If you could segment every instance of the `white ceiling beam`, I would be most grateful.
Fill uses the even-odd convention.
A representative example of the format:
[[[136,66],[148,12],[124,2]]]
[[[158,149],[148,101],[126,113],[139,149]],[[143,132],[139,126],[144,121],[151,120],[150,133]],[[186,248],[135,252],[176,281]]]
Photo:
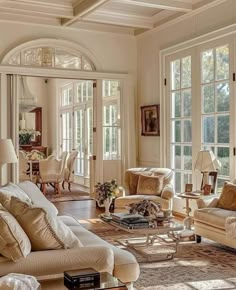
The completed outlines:
[[[87,16],[82,19],[85,21],[90,21],[94,22],[110,24],[115,25],[125,26],[137,28],[141,28],[150,29],[154,27],[153,21],[148,17],[139,16],[128,14],[118,13],[105,10],[98,10]]]
[[[175,14],[177,12],[175,11],[168,10],[164,10],[152,16],[152,19],[154,23],[161,21]]]
[[[176,11],[187,12],[192,11],[193,7],[192,8],[192,3],[182,2],[181,2],[177,0],[112,0],[112,2],[120,3],[123,4],[127,4],[137,6],[147,7],[152,8],[170,10]]]
[[[81,2],[81,0],[74,8],[74,15],[73,19],[67,20],[68,19],[63,19],[62,21],[62,25],[64,26],[68,26],[80,19],[91,13],[101,6],[110,0],[85,0]]]
[[[71,8],[71,0],[49,0],[51,1],[45,0],[11,0],[11,2],[18,2],[23,4],[26,3],[30,4],[39,5],[58,7],[67,7]],[[3,0],[3,2],[8,2],[4,0]]]
[[[25,23],[30,25],[33,24],[47,26],[59,26],[60,24],[60,23],[59,19],[53,18],[49,18],[30,16],[28,15],[16,14],[2,13],[0,10],[0,23],[3,22],[3,24],[6,20],[6,22],[15,23]]]
[[[24,12],[29,12],[36,13],[41,15],[50,16],[61,18],[72,18],[73,16],[73,11],[72,7],[70,8],[62,8],[52,7],[41,5],[25,3],[24,4],[14,1],[8,1],[10,2],[6,2],[0,3],[0,11],[9,12],[16,12],[18,11],[24,14]]]

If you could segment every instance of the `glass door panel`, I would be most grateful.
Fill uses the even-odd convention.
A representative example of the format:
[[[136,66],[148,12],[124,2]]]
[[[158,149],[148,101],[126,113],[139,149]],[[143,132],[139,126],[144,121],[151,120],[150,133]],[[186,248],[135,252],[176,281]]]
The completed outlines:
[[[121,139],[120,116],[120,85],[119,81],[105,80],[103,82],[103,160],[121,160]]]
[[[72,112],[68,111],[66,111],[61,113],[61,134],[62,138],[61,139],[62,141],[61,146],[61,150],[62,152],[66,151],[70,152],[72,149]]]
[[[229,45],[225,45],[206,50],[201,52],[201,77],[202,107],[201,117],[202,123],[202,149],[211,149],[214,153],[216,157],[221,163],[221,167],[219,170],[217,189],[220,193],[224,182],[224,181],[229,179],[230,155],[230,94],[229,71]]]
[[[74,145],[76,149],[77,149],[79,153],[77,159],[75,170],[78,175],[84,178],[89,178],[89,158],[93,153],[93,104],[92,100],[93,96],[93,81],[81,80],[76,83],[76,100],[77,104],[74,110],[74,127],[75,125],[74,134],[75,132],[74,139]]]
[[[184,192],[184,183],[191,183],[192,179],[192,101],[191,78],[191,56],[185,56],[172,60],[170,63],[170,93],[171,115],[171,134],[170,138],[171,142],[171,155],[170,153],[171,166],[175,174],[175,187],[176,193]]]

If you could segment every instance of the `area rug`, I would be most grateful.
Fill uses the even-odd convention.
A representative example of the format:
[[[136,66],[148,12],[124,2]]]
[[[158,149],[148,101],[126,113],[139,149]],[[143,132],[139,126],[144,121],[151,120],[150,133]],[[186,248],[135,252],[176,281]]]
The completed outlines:
[[[87,200],[91,200],[91,199],[88,192],[81,188],[82,187],[76,184],[72,184],[71,188],[71,192],[66,188],[63,190],[62,188],[60,194],[56,194],[54,193],[54,189],[53,187],[48,185],[47,187],[46,196],[51,202],[55,202],[74,201]]]
[[[138,290],[194,290],[211,290],[215,289],[220,290],[229,290],[236,289],[236,250],[228,248],[208,240],[203,240],[202,244],[197,244],[194,242],[184,242],[179,245],[177,254],[173,260],[154,262],[145,262],[144,258],[135,252],[133,252],[140,264],[140,276],[138,280],[135,284],[135,288]],[[90,219],[92,220],[81,221],[82,225],[89,229],[96,234],[110,243],[120,247],[115,240],[126,238],[131,235],[124,231],[114,227],[97,219]]]

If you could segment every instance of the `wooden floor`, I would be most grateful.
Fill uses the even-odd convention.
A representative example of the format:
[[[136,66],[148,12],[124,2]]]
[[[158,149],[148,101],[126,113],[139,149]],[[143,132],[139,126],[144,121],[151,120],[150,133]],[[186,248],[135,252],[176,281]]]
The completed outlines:
[[[104,212],[104,208],[97,208],[94,200],[86,200],[84,201],[75,201],[57,202],[53,204],[57,207],[57,208],[59,212],[59,215],[66,215],[73,216],[74,218],[82,220],[83,219],[88,219],[97,218],[99,214],[103,213]],[[183,221],[183,217],[182,216],[174,215],[174,219],[178,221],[178,222],[182,222]]]
[[[72,201],[60,202],[54,203],[54,204],[57,208],[59,212],[59,215],[68,215],[72,216],[77,219],[89,219],[99,217],[97,216],[105,210],[101,208],[97,208],[94,200],[86,200],[84,201]]]

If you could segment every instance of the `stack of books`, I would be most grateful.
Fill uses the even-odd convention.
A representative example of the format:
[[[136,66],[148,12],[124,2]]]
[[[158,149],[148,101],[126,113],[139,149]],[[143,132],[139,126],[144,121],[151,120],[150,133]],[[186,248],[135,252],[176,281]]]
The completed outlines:
[[[112,215],[111,213],[112,221],[119,224],[121,224],[120,225],[130,229],[141,228],[148,228],[149,226],[149,220],[141,215],[139,214],[120,213],[113,213]]]

